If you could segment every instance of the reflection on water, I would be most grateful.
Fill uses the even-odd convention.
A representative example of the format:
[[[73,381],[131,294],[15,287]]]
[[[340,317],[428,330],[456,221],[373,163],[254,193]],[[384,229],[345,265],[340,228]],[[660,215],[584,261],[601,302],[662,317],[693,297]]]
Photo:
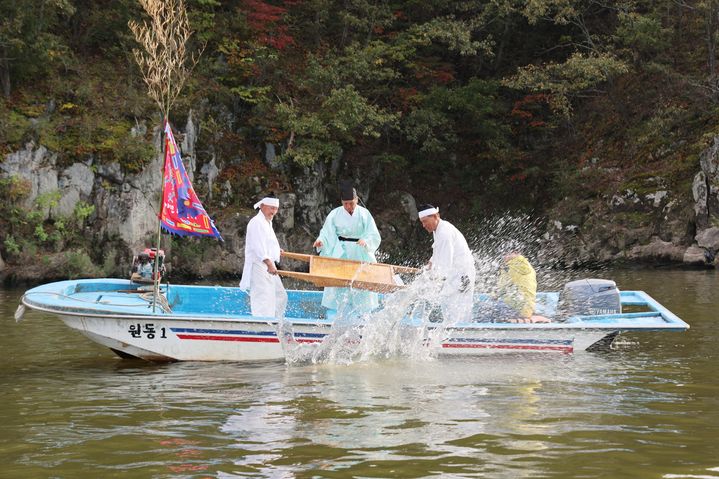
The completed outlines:
[[[350,365],[261,363],[182,363],[159,365],[120,360],[50,317],[31,312],[17,325],[12,317],[20,291],[0,291],[0,314],[4,327],[1,341],[0,386],[3,406],[0,419],[0,477],[16,478],[175,477],[456,477],[719,477],[719,390],[713,296],[719,283],[716,272],[690,271],[617,271],[611,275],[622,289],[645,289],[693,326],[688,333],[628,334],[615,351],[564,356],[515,356],[454,360],[414,361],[394,359],[359,362]]]

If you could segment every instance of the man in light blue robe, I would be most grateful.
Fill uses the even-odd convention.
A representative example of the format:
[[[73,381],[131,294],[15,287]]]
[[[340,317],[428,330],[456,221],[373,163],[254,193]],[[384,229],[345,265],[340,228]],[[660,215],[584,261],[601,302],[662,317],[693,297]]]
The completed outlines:
[[[358,198],[352,185],[346,183],[341,186],[341,194],[342,206],[332,210],[326,219],[318,237],[313,245],[319,252],[321,256],[354,260],[371,263],[377,262],[375,254],[380,244],[381,238],[373,218],[369,211],[358,204]],[[379,298],[377,293],[362,290],[347,288],[326,287],[323,294],[322,305],[333,311],[327,313],[330,317],[335,311],[340,310],[345,313],[349,311],[360,313],[371,311],[379,306]]]

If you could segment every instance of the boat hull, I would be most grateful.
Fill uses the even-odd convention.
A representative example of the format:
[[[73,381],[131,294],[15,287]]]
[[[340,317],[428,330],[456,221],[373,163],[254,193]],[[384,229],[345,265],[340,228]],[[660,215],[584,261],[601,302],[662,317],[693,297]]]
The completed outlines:
[[[284,360],[286,348],[298,345],[321,345],[329,336],[337,337],[337,328],[320,305],[322,293],[315,291],[290,291],[287,318],[280,321],[274,318],[257,318],[250,315],[247,295],[236,288],[200,286],[174,286],[164,292],[168,302],[152,306],[151,296],[138,285],[125,280],[79,280],[53,283],[32,289],[23,297],[23,304],[33,309],[58,315],[67,326],[82,333],[93,341],[111,349],[123,357],[134,357],[152,361],[239,361]],[[623,305],[644,305],[648,312],[563,318],[561,322],[538,324],[487,323],[473,322],[448,326],[417,317],[396,318],[392,326],[405,344],[412,341],[431,356],[471,356],[501,353],[571,353],[584,351],[609,342],[622,331],[682,331],[690,327],[643,292],[622,292]],[[352,340],[359,343],[377,335],[369,334],[367,326],[359,325]],[[542,300],[549,302],[556,297],[547,292]]]
[[[277,324],[233,321],[171,320],[154,318],[147,320],[61,315],[62,321],[69,327],[80,332],[95,342],[111,349],[121,356],[134,357],[154,361],[243,361],[276,360],[284,359],[283,348],[277,333]],[[320,343],[327,333],[321,328],[300,327],[295,333],[295,340],[300,343]]]
[[[277,322],[271,323],[153,319],[149,321],[130,319],[61,315],[62,321],[69,327],[80,332],[93,341],[111,349],[121,356],[139,358],[152,361],[238,361],[283,360],[285,356]],[[617,331],[597,330],[553,330],[539,331],[531,328],[504,330],[497,329],[453,328],[438,333],[435,328],[428,331],[421,342],[424,348],[431,349],[427,353],[439,356],[471,356],[502,353],[571,353],[585,350]],[[310,326],[294,323],[292,337],[288,341],[300,344],[320,344],[331,331],[331,326]],[[408,336],[417,337],[409,332]]]

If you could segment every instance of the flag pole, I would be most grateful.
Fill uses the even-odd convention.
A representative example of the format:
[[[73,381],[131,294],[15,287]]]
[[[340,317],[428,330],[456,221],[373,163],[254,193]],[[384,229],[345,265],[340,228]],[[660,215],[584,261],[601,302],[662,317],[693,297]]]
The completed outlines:
[[[152,312],[156,312],[156,307],[158,300],[160,288],[159,267],[159,262],[161,242],[161,232],[162,218],[165,184],[165,173],[167,150],[167,137],[165,130],[169,123],[169,115],[166,113],[164,117],[163,125],[161,133],[162,143],[162,164],[160,204],[158,218],[157,237],[154,266],[153,271],[153,291]]]

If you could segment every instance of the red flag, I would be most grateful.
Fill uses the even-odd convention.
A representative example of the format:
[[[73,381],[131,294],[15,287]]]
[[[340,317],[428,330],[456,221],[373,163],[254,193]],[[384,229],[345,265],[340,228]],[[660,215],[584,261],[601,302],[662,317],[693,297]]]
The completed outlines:
[[[164,174],[164,191],[160,218],[162,227],[170,233],[182,236],[213,236],[222,241],[222,237],[204,208],[196,194],[183,165],[180,153],[174,138],[169,122],[165,122],[166,146]]]

